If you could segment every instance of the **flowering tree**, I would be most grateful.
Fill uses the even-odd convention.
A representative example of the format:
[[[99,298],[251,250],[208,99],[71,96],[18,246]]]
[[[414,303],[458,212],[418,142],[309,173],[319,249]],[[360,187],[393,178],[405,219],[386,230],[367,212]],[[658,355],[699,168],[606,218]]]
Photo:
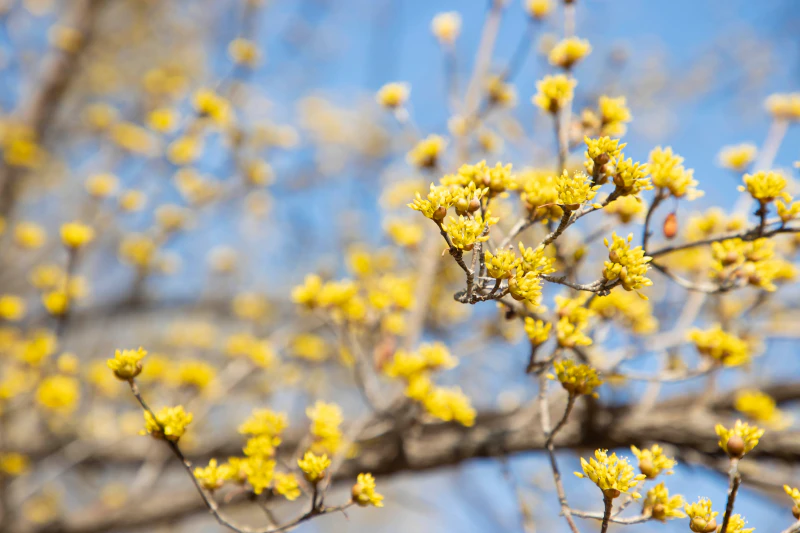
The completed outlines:
[[[574,0],[527,0],[521,6],[490,0],[472,67],[464,85],[456,48],[462,21],[456,12],[437,14],[430,27],[445,59],[447,127],[425,135],[417,125],[409,83],[386,82],[365,111],[344,110],[316,95],[297,99],[296,86],[286,91],[298,110],[292,126],[264,103],[265,89],[253,79],[266,67],[261,51],[264,13],[286,16],[285,8],[253,0],[216,2],[75,0],[62,6],[43,0],[2,7],[11,53],[3,67],[23,91],[0,121],[0,530],[80,533],[170,527],[206,510],[223,530],[267,533],[286,531],[307,522],[334,524],[332,514],[391,513],[392,496],[383,497],[376,486],[398,474],[431,470],[486,457],[498,463],[515,495],[523,528],[533,532],[539,522],[508,458],[527,451],[546,456],[545,496],[559,511],[551,529],[578,531],[679,520],[696,533],[750,533],[736,505],[740,486],[748,484],[785,499],[785,532],[800,532],[800,488],[790,466],[800,457],[800,438],[782,404],[798,399],[799,383],[791,379],[732,387],[730,377],[763,368],[769,340],[791,326],[800,212],[789,170],[781,170],[775,160],[787,131],[800,120],[800,93],[772,94],[764,104],[772,123],[762,146],[726,146],[718,159],[740,182],[736,206],[685,215],[705,184],[672,148],[656,146],[642,162],[625,154],[632,113],[620,89],[582,94],[576,68],[592,59],[592,45],[576,31],[582,4]],[[370,205],[380,196],[381,235],[353,236],[347,210],[334,211],[323,187],[350,172]],[[687,502],[669,476],[681,461],[728,475],[727,500]],[[541,47],[547,66],[528,102],[518,104],[514,82],[544,27],[559,35]],[[502,156],[503,142],[527,136],[514,114],[534,111],[546,129],[545,152]],[[525,17],[526,28],[508,62],[493,54],[502,17]],[[290,15],[277,44],[291,48],[310,34],[303,11]],[[514,363],[488,395],[470,371],[497,372],[497,350]],[[598,487],[588,499],[569,494],[562,468]],[[30,69],[23,50],[47,29],[46,59]],[[311,230],[334,242],[335,258],[322,261],[308,241]],[[227,56],[197,53],[196,42],[224,40]],[[227,8],[237,20],[220,23],[222,37],[209,35]],[[297,220],[320,214],[296,232]],[[378,192],[373,177],[387,176]]]

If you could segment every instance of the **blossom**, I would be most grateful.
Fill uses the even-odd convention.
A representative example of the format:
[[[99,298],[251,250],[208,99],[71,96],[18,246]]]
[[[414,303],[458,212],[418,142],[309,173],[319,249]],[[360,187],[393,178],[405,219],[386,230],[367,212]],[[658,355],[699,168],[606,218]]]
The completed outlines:
[[[573,360],[565,359],[554,364],[555,375],[551,374],[547,376],[551,379],[558,379],[564,389],[568,391],[571,395],[594,395],[594,389],[602,385],[603,380],[599,378],[596,369],[584,364],[576,364]]]
[[[553,4],[552,0],[527,0],[525,4],[525,8],[528,14],[535,19],[542,19],[551,13],[553,9]]]
[[[765,106],[769,113],[777,120],[796,121],[800,120],[800,93],[777,93],[769,96],[765,102]]]
[[[598,104],[601,121],[601,135],[618,137],[624,135],[627,130],[626,124],[631,121],[632,117],[624,96],[614,98],[603,95],[599,97]]]
[[[670,147],[665,148],[657,147],[650,152],[649,161],[649,169],[653,184],[657,187],[668,192],[674,197],[679,198],[686,196],[690,200],[697,197],[701,194],[696,189],[698,182],[693,179],[693,170],[684,169],[683,163],[684,159],[673,152]]]
[[[738,514],[734,514],[730,516],[730,517],[726,531],[726,533],[752,533],[756,528],[745,528],[746,523],[744,519]]]
[[[745,389],[737,392],[733,407],[738,411],[743,413],[753,420],[776,429],[782,429],[789,425],[789,421],[785,414],[778,408],[774,399],[769,395],[763,392],[757,390]]]
[[[705,356],[712,358],[713,360],[726,366],[738,366],[750,362],[750,351],[749,347],[745,341],[733,334],[723,331],[720,325],[714,325],[711,329],[705,330],[694,329],[689,332],[688,339],[694,343],[699,353]]]
[[[430,415],[445,421],[455,421],[465,426],[473,426],[476,415],[476,412],[472,406],[468,397],[457,387],[448,388],[440,387],[432,387],[424,398],[422,403],[424,408]]]
[[[375,491],[376,485],[374,477],[369,473],[360,473],[357,477],[357,482],[352,488],[351,493],[353,502],[362,507],[372,505],[376,507],[383,507],[383,496]]]
[[[509,279],[508,284],[509,292],[514,299],[518,301],[526,301],[534,306],[538,306],[541,300],[542,292],[541,278],[535,272],[525,272],[521,269],[518,269],[515,276]]]
[[[625,458],[621,459],[614,453],[609,456],[605,449],[599,449],[595,451],[595,457],[587,461],[581,457],[582,474],[575,471],[575,475],[581,478],[587,477],[603,491],[604,497],[612,499],[617,497],[622,493],[630,493],[632,497],[637,499],[642,496],[634,490],[640,481],[646,477],[642,474],[635,475],[633,468]]]
[[[391,82],[386,84],[380,88],[376,95],[376,101],[382,106],[391,109],[402,108],[408,99],[410,91],[410,85],[406,83]]]
[[[481,214],[477,214],[473,217],[460,215],[456,218],[451,216],[443,228],[450,238],[453,246],[458,249],[464,251],[471,251],[477,242],[486,242],[489,238],[486,228],[497,223],[498,219],[491,216],[487,210],[485,217]]]
[[[272,438],[274,447],[280,443],[279,435],[285,430],[288,425],[287,415],[284,413],[278,413],[268,409],[254,409],[251,414],[238,428],[238,432],[242,434],[259,436],[264,435]]]
[[[587,146],[585,154],[586,161],[584,162],[584,166],[589,174],[595,177],[597,183],[604,183],[606,178],[604,174],[606,170],[606,164],[613,160],[621,155],[622,150],[628,144],[624,143],[620,144],[619,139],[612,139],[607,136],[602,136],[594,139],[584,136],[584,141]]]
[[[680,509],[684,507],[685,503],[681,495],[675,495],[670,497],[669,491],[662,482],[652,488],[646,493],[643,504],[643,513],[649,512],[654,519],[664,522],[668,519],[677,518],[685,518],[686,514]]]
[[[550,334],[552,327],[552,323],[548,322],[546,323],[541,320],[535,319],[531,317],[525,317],[524,329],[532,345],[537,346],[546,342]]]
[[[537,93],[533,98],[533,103],[543,110],[554,114],[569,103],[573,98],[573,90],[577,83],[574,79],[568,77],[562,74],[552,76],[545,76],[542,80],[537,82]]]
[[[438,13],[433,19],[431,25],[431,30],[435,37],[443,44],[447,44],[452,45],[458,37],[461,29],[461,16],[456,11],[451,12]]]
[[[568,70],[591,52],[592,48],[588,40],[582,39],[575,37],[569,37],[557,43],[551,50],[549,54],[549,61],[551,65],[558,66]]]
[[[431,184],[427,197],[423,200],[419,192],[416,192],[416,198],[407,206],[413,209],[420,212],[426,217],[436,221],[441,221],[445,218],[447,211],[455,202],[452,192],[449,188]]]
[[[247,481],[251,486],[256,495],[261,494],[263,491],[272,486],[274,480],[276,460],[260,455],[255,455],[247,458],[243,465]]]
[[[56,413],[66,414],[70,414],[77,408],[80,397],[80,385],[77,379],[69,376],[61,375],[53,375],[42,380],[36,391],[36,401],[42,407]]]
[[[330,466],[331,462],[327,455],[323,454],[320,456],[314,454],[313,452],[307,451],[302,459],[298,459],[298,465],[303,472],[306,479],[309,483],[315,484],[322,480],[325,475],[327,468]]]
[[[722,149],[718,155],[718,159],[719,165],[725,168],[736,171],[745,171],[755,159],[757,153],[757,149],[755,145],[747,143],[737,145],[727,146]]]
[[[749,452],[757,445],[765,430],[759,428],[737,420],[732,428],[728,429],[720,423],[715,426],[715,430],[720,439],[718,445],[733,458],[740,458],[745,454]]]
[[[642,217],[646,210],[646,205],[636,196],[626,195],[618,198],[613,201],[604,208],[604,212],[608,215],[616,215],[621,223],[625,224]]]
[[[0,319],[14,322],[20,320],[25,314],[26,309],[25,302],[23,299],[17,296],[4,294],[0,296]]]
[[[228,465],[218,465],[217,459],[211,459],[206,467],[196,467],[194,470],[194,475],[197,479],[202,487],[207,490],[212,491],[221,488],[228,476]]]
[[[648,165],[637,162],[634,163],[631,158],[625,159],[624,154],[620,154],[614,161],[615,168],[613,178],[614,183],[616,187],[615,193],[619,195],[637,195],[640,191],[653,189],[652,183],[648,176]]]
[[[497,105],[503,107],[513,107],[517,101],[517,94],[513,85],[504,81],[501,76],[494,75],[489,78],[486,89],[489,101],[492,105]]]
[[[484,257],[488,275],[493,278],[498,279],[507,278],[511,276],[519,261],[515,254],[512,250],[498,250],[495,255],[488,251],[484,252]]]
[[[164,439],[177,442],[185,432],[188,425],[192,422],[193,416],[191,413],[187,413],[182,405],[171,407],[165,407],[158,411],[154,417],[150,410],[144,410],[145,428],[140,434],[149,434],[155,438]]]
[[[792,200],[791,196],[784,190],[787,184],[786,178],[778,172],[770,171],[759,171],[753,174],[745,174],[743,178],[745,185],[739,187],[739,191],[747,191],[753,198],[763,203],[769,203],[778,198],[780,198],[787,202]]]
[[[341,445],[342,437],[340,426],[343,420],[341,408],[337,404],[318,401],[312,406],[306,409],[306,414],[311,422],[311,426],[310,431],[315,440],[313,448],[317,450],[323,450],[332,453],[336,451]]]
[[[588,176],[582,172],[574,172],[571,177],[565,169],[562,174],[556,180],[556,186],[558,193],[558,202],[562,208],[569,210],[575,210],[584,202],[592,201],[601,185],[593,185]]]
[[[36,223],[23,221],[15,225],[14,232],[14,242],[22,248],[29,249],[35,249],[41,247],[45,242],[46,238],[46,234],[43,228]]]
[[[440,157],[447,145],[447,141],[442,137],[438,135],[431,135],[419,141],[407,154],[407,160],[409,164],[419,168],[433,168],[437,166]]]
[[[664,470],[667,475],[673,473],[670,469],[674,467],[677,463],[674,459],[670,458],[665,455],[663,450],[659,445],[655,444],[651,448],[641,450],[635,446],[631,446],[632,451],[638,460],[640,471],[649,479],[653,479]]]
[[[141,361],[148,353],[141,347],[136,350],[116,350],[114,358],[107,360],[107,365],[113,372],[117,378],[124,381],[128,381],[136,377],[143,369]]]
[[[694,503],[685,505],[684,510],[690,519],[690,529],[696,533],[712,533],[717,528],[716,519],[718,512],[712,511],[712,502],[707,499],[702,499]]]
[[[284,473],[276,472],[274,475],[273,491],[277,494],[284,496],[287,500],[292,501],[296,499],[300,496],[301,492],[296,476],[291,473],[286,474]]]
[[[784,490],[788,496],[792,499],[794,505],[800,508],[800,489],[796,488],[793,488],[788,485],[783,485]]]
[[[625,239],[613,233],[611,244],[606,237],[604,241],[609,250],[609,260],[604,262],[605,267],[603,273],[605,279],[611,281],[619,279],[624,289],[629,291],[652,285],[652,281],[645,276],[649,268],[648,264],[652,258],[644,255],[644,251],[641,246],[631,249],[630,244],[634,235],[631,234]]]

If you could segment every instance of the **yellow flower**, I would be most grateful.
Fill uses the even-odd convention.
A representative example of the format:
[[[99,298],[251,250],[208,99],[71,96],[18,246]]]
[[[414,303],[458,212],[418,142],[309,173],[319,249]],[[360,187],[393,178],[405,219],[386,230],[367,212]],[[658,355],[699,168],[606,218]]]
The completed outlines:
[[[665,148],[657,147],[650,152],[649,169],[653,183],[657,187],[668,192],[678,199],[686,196],[691,200],[701,195],[695,188],[698,183],[693,177],[693,170],[686,170],[682,164],[685,159],[673,153],[670,147]]]
[[[136,350],[116,350],[114,358],[107,360],[107,365],[113,372],[116,377],[121,380],[128,381],[136,377],[143,369],[141,360],[148,354],[141,346]]]
[[[727,146],[722,149],[718,156],[718,161],[721,167],[740,172],[746,170],[755,159],[757,153],[757,149],[755,145],[746,143],[737,145]]]
[[[591,52],[592,48],[588,40],[582,39],[575,37],[569,37],[556,44],[551,50],[549,54],[549,61],[551,65],[557,66],[565,69],[569,69]]]
[[[416,198],[407,206],[422,213],[425,217],[439,222],[443,220],[447,214],[447,210],[456,202],[450,189],[447,187],[436,186],[431,184],[429,193],[424,201],[419,192],[416,192]]]
[[[243,450],[244,455],[251,458],[259,457],[264,458],[270,458],[275,456],[276,451],[276,447],[280,444],[281,440],[279,437],[266,434],[260,434],[249,438]]]
[[[218,465],[217,460],[215,459],[211,459],[207,467],[198,467],[194,469],[194,475],[197,479],[202,487],[210,492],[221,488],[228,476],[228,465]]]
[[[19,453],[13,452],[8,452],[4,453],[0,453],[0,472],[9,476],[19,476],[27,472],[29,465],[28,457]]]
[[[574,210],[579,208],[581,204],[593,200],[600,185],[593,185],[588,176],[584,173],[579,171],[574,173],[571,177],[565,169],[561,175],[556,180],[556,188],[558,192],[558,203],[563,208],[569,210]]]
[[[61,375],[53,375],[42,380],[36,392],[36,399],[39,405],[56,413],[68,414],[74,411],[80,399],[80,386],[78,380],[72,377]]]
[[[590,309],[594,311],[604,319],[608,320],[613,319],[617,320],[637,334],[643,335],[654,332],[658,326],[658,321],[653,315],[653,307],[649,301],[641,299],[638,295],[623,291],[613,291],[605,296],[593,298],[590,304]]]
[[[175,379],[179,384],[196,388],[198,390],[206,389],[214,379],[216,375],[216,371],[213,366],[203,361],[195,360],[182,361],[178,364],[176,372]]]
[[[800,120],[800,93],[781,93],[771,95],[766,99],[765,106],[769,113],[777,120],[796,121]]]
[[[330,453],[335,453],[341,445],[342,439],[342,433],[340,428],[343,418],[341,408],[336,404],[317,401],[313,406],[306,409],[306,414],[311,422],[310,433],[314,438],[313,449],[319,451],[326,451]]]
[[[752,533],[756,528],[745,528],[746,522],[739,514],[735,514],[730,517],[726,533]]]
[[[438,135],[431,135],[421,140],[408,152],[407,157],[408,163],[419,168],[433,168],[437,166],[440,157],[447,145],[447,141],[442,137]]]
[[[521,258],[519,266],[523,272],[527,273],[531,272],[538,275],[549,274],[555,271],[553,264],[553,259],[545,255],[545,247],[540,245],[535,248],[528,248],[524,247],[523,242],[518,243]]]
[[[793,488],[788,485],[784,485],[783,487],[786,493],[793,501],[794,506],[800,507],[800,489],[796,488]]]
[[[569,78],[563,74],[552,76],[545,76],[542,80],[537,82],[537,93],[533,98],[533,103],[545,111],[555,114],[569,102],[573,99],[573,90],[577,83],[574,79]]]
[[[513,107],[517,101],[517,96],[516,91],[513,85],[504,81],[502,77],[494,75],[489,78],[487,85],[487,89],[489,104],[505,107]],[[484,146],[484,151],[490,152],[489,146]],[[496,141],[492,140],[489,144]],[[488,132],[484,132],[485,136]]]
[[[528,0],[525,4],[525,8],[529,15],[535,19],[542,19],[551,13],[553,9],[553,5],[552,0]]]
[[[353,502],[362,507],[372,505],[376,507],[383,507],[383,496],[375,491],[376,485],[374,477],[369,473],[360,473],[357,477],[357,482],[352,488],[351,493]]]
[[[290,347],[293,355],[302,359],[317,362],[327,359],[329,353],[326,341],[321,337],[317,335],[309,333],[303,333],[292,338]]]
[[[95,174],[86,179],[85,186],[88,193],[95,198],[105,198],[112,195],[117,190],[119,180],[114,174]]]
[[[595,457],[588,462],[582,457],[581,462],[583,473],[574,472],[580,478],[587,477],[603,491],[604,497],[612,499],[635,488],[638,483],[646,477],[642,474],[636,475],[633,468],[625,458],[619,459],[614,452],[608,457],[607,450],[599,449],[595,451]],[[637,492],[631,492],[631,496],[636,499],[642,496]]]
[[[521,269],[518,269],[515,276],[509,279],[508,286],[510,295],[517,301],[527,301],[532,305],[537,307],[541,304],[542,290],[541,279],[535,272],[525,272]]]
[[[618,137],[624,135],[627,130],[626,124],[631,121],[632,117],[624,96],[614,98],[603,95],[599,97],[598,103],[601,121],[601,126],[600,135]]]
[[[548,322],[546,323],[541,320],[538,320],[531,317],[525,317],[524,329],[532,345],[537,346],[543,344],[549,337],[552,327],[552,323]]]
[[[42,227],[32,222],[19,222],[14,229],[14,240],[16,244],[22,248],[29,249],[35,249],[40,247],[45,243],[46,237],[46,233]]]
[[[431,30],[434,36],[443,44],[453,45],[459,34],[461,29],[461,16],[456,12],[444,12],[436,15],[433,19],[431,25]]]
[[[454,247],[463,251],[471,251],[477,242],[486,242],[489,238],[488,233],[484,233],[486,228],[496,223],[499,219],[491,217],[490,213],[487,210],[485,220],[482,215],[478,213],[471,217],[459,215],[457,219],[451,216],[443,228],[450,237]]]
[[[707,499],[702,499],[697,502],[692,504],[686,504],[683,509],[690,519],[690,529],[696,533],[711,533],[715,531],[717,526],[716,521],[717,512],[712,511],[712,502]]]
[[[212,90],[208,89],[198,89],[193,96],[193,104],[196,112],[202,117],[209,117],[216,123],[221,126],[226,125],[230,120],[233,112],[231,104]]]
[[[271,486],[274,480],[275,469],[276,461],[262,456],[249,456],[244,464],[244,469],[248,483],[250,484],[255,494],[258,495]]]
[[[573,299],[556,296],[556,309],[559,319],[556,325],[556,334],[559,346],[570,348],[576,346],[584,346],[592,344],[592,339],[587,336],[584,331],[589,325],[589,318],[594,312],[584,307],[588,297],[588,293],[585,293]]]
[[[737,392],[734,404],[734,408],[738,411],[743,413],[750,418],[755,421],[776,429],[783,429],[789,425],[789,421],[785,414],[778,408],[774,399],[767,394],[757,390],[751,390],[741,390]]]
[[[643,506],[643,513],[649,512],[653,519],[664,522],[668,519],[677,518],[685,518],[686,514],[680,509],[684,507],[685,503],[681,495],[675,495],[670,497],[668,490],[662,482],[650,489],[645,496]]]
[[[616,215],[622,224],[628,223],[635,219],[639,219],[646,212],[646,205],[636,196],[627,195],[617,198],[604,208],[605,215]]]
[[[70,296],[62,290],[55,290],[42,295],[42,302],[48,313],[54,316],[63,316],[68,312],[70,304]]]
[[[178,115],[175,110],[168,108],[158,108],[151,111],[147,116],[148,125],[151,129],[160,133],[169,133],[175,130],[178,125]]]
[[[699,353],[711,358],[717,362],[727,366],[737,366],[745,364],[750,361],[750,352],[749,347],[746,342],[735,335],[723,331],[720,325],[716,325],[705,331],[697,329],[691,330],[688,335],[688,339],[694,343]]]
[[[268,409],[254,409],[250,417],[243,422],[238,428],[238,432],[242,434],[255,435],[265,435],[273,438],[277,437],[285,430],[288,425],[287,415],[284,413],[277,413]],[[279,443],[279,441],[273,443],[276,447]]]
[[[94,237],[94,228],[77,222],[68,223],[62,224],[61,229],[61,235],[62,241],[66,247],[73,249],[77,249],[86,245],[92,241]]]
[[[566,359],[562,361],[554,363],[555,375],[547,375],[551,379],[558,379],[564,389],[568,391],[571,395],[594,395],[594,389],[602,385],[603,381],[598,375],[596,369],[584,364],[575,364],[573,360]]]
[[[228,46],[228,53],[231,58],[236,64],[251,67],[255,66],[258,62],[260,57],[260,52],[256,44],[252,41],[242,38],[237,38],[230,42]]]
[[[114,142],[121,147],[131,152],[145,156],[150,155],[155,146],[155,139],[149,131],[135,124],[128,122],[119,122],[112,125],[111,130],[111,136]]]
[[[376,95],[376,100],[379,105],[387,108],[394,109],[403,107],[408,99],[410,92],[410,85],[406,83],[391,82],[386,84],[380,88]]]
[[[620,154],[614,161],[615,167],[613,178],[614,183],[616,187],[615,193],[621,195],[637,195],[640,191],[652,189],[653,186],[648,176],[648,165],[637,162],[634,163],[630,158],[624,160],[624,154]]]
[[[325,454],[318,456],[308,450],[302,459],[298,460],[298,465],[303,472],[306,480],[312,484],[316,484],[324,478],[327,468],[330,466],[331,462],[327,455]]]
[[[631,446],[631,450],[639,461],[639,470],[649,479],[653,479],[664,470],[667,475],[673,473],[670,469],[674,467],[677,463],[675,460],[666,456],[662,448],[657,444],[648,449],[640,450],[635,446]]]
[[[13,322],[17,321],[24,317],[26,310],[25,302],[21,297],[5,294],[7,295],[0,295],[0,319],[1,319]]]
[[[800,213],[800,201],[796,201],[792,202],[788,205],[781,200],[777,200],[776,203],[777,211],[778,215],[784,223],[788,222],[793,219],[797,218]]]
[[[145,429],[139,433],[143,435],[149,434],[155,438],[160,439],[164,439],[176,442],[184,435],[187,426],[192,422],[193,416],[191,413],[186,413],[182,404],[174,407],[164,407],[153,416],[150,411],[144,411],[145,425]]]
[[[604,262],[605,267],[603,273],[605,279],[611,281],[619,279],[624,289],[629,291],[652,285],[652,281],[646,276],[648,265],[652,258],[644,255],[644,251],[641,246],[631,249],[630,244],[634,235],[630,234],[627,239],[620,237],[613,233],[611,244],[606,237],[604,241],[609,250],[609,260]]]
[[[476,412],[472,406],[468,397],[457,387],[448,388],[440,387],[432,387],[423,400],[423,406],[430,415],[445,421],[455,421],[467,427],[474,425]]]
[[[277,494],[284,496],[288,501],[293,501],[299,497],[301,493],[297,479],[294,474],[290,473],[286,474],[277,472],[274,475],[274,484],[273,491]]]
[[[785,177],[778,172],[770,171],[759,171],[753,174],[745,174],[743,179],[745,186],[739,186],[739,190],[743,191],[747,190],[753,198],[763,203],[769,203],[778,198],[780,198],[787,202],[792,200],[791,196],[784,190],[787,184]]]
[[[715,431],[720,438],[718,445],[733,458],[740,458],[745,454],[751,451],[758,443],[765,431],[759,428],[737,420],[733,428],[729,429],[720,424],[715,425]]]

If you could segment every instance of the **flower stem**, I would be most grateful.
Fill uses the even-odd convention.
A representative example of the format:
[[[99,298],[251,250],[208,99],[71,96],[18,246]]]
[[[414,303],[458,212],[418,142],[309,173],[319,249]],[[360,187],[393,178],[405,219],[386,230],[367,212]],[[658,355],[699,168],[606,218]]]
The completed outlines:
[[[613,500],[609,497],[604,494],[603,501],[604,499],[604,511],[602,523],[601,528],[601,533],[606,533],[608,527],[612,509],[613,505]]]
[[[737,493],[741,482],[741,477],[738,471],[738,459],[732,458],[729,473],[730,482],[725,513],[722,525],[720,529],[720,533],[726,533],[733,510]]]

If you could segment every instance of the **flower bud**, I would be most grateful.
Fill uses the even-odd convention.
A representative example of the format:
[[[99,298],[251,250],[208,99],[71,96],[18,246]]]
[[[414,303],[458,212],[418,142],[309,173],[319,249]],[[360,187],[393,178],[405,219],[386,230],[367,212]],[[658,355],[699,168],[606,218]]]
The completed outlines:
[[[481,203],[479,199],[475,198],[472,198],[469,203],[469,206],[467,210],[471,213],[472,213],[476,211],[481,208]]]
[[[644,474],[648,479],[652,479],[656,477],[657,471],[652,461],[648,458],[644,458],[639,461],[639,468],[642,474]]]
[[[699,533],[704,533],[707,527],[708,523],[704,518],[698,516],[691,519],[690,524],[690,528],[692,532]]]
[[[717,527],[717,523],[715,518],[712,518],[708,523],[706,527],[703,531],[703,533],[713,533],[716,531]]]
[[[439,221],[443,220],[447,214],[447,208],[444,206],[440,206],[434,211],[433,215],[433,219]]]
[[[665,520],[666,516],[664,504],[658,503],[651,509],[651,515],[653,519],[660,520]]]
[[[733,434],[728,440],[726,444],[726,448],[727,452],[731,458],[740,458],[744,455],[745,451],[745,444],[743,439],[739,435]]]
[[[620,496],[621,492],[617,489],[611,488],[603,490],[603,493],[605,497],[610,499],[614,499]]]
[[[456,201],[455,205],[456,213],[459,215],[466,215],[469,208],[469,203],[465,198],[461,198]]]
[[[792,508],[792,513],[794,517],[798,520],[800,520],[800,506],[796,505],[795,504]]]
[[[609,154],[605,153],[601,153],[599,156],[594,159],[595,166],[596,165],[603,166],[609,162],[610,158]]]
[[[620,259],[619,255],[618,255],[617,251],[612,249],[609,253],[609,260],[614,263],[619,263]]]

